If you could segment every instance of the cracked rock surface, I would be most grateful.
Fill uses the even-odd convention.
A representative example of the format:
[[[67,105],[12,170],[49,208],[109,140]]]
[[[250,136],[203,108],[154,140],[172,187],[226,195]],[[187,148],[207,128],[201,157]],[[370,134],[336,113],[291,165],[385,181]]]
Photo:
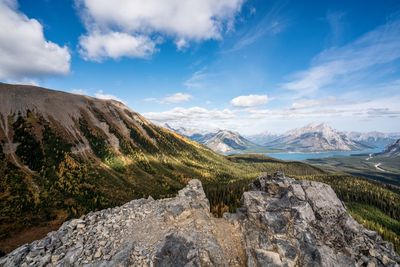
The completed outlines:
[[[278,174],[274,176],[262,177],[252,183],[252,190],[244,193],[242,199],[242,205],[235,214],[226,213],[223,218],[214,218],[209,211],[209,204],[199,180],[193,180],[173,198],[157,200],[151,198],[134,200],[122,206],[87,214],[79,219],[67,221],[56,231],[50,233],[44,238],[22,246],[0,259],[0,266],[399,266],[400,257],[394,252],[392,244],[383,241],[377,233],[367,230],[352,219],[330,186],[322,183],[296,180]]]

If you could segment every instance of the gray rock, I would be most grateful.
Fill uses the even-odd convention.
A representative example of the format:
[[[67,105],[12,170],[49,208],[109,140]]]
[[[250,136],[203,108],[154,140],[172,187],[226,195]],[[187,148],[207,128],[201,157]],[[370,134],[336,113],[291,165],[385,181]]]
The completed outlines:
[[[85,216],[64,223],[59,230],[48,234],[45,238],[20,247],[0,259],[0,266],[245,266],[399,266],[400,257],[395,253],[391,244],[383,241],[379,235],[362,227],[348,214],[345,207],[328,185],[316,182],[300,181],[285,177],[282,172],[272,176],[261,177],[251,184],[252,191],[245,192],[242,197],[242,205],[235,214],[226,213],[222,218],[214,218],[210,213],[209,203],[199,180],[192,180],[175,198],[155,200],[151,198],[134,200],[120,207],[90,213]]]

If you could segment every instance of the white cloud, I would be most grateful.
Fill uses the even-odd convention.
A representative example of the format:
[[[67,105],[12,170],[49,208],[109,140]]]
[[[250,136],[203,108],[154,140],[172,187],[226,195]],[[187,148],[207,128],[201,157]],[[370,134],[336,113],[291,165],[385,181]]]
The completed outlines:
[[[272,109],[255,109],[247,110],[250,114],[250,118],[257,119],[269,118],[270,119],[284,119],[288,120],[305,118],[314,120],[321,117],[330,118],[370,118],[387,117],[385,118],[395,117],[400,118],[400,109],[398,105],[400,102],[400,96],[376,98],[370,100],[360,100],[356,101],[344,100],[340,101],[328,98],[323,100],[315,99],[308,99],[303,102],[297,102],[297,108],[294,103],[292,108]]]
[[[74,89],[70,91],[72,92],[70,93],[81,95],[88,95],[88,92],[86,90],[82,89]]]
[[[219,110],[217,109],[206,109],[201,107],[197,107],[185,108],[177,107],[170,110],[161,112],[150,112],[142,114],[147,118],[154,121],[159,122],[191,122],[208,121],[208,122],[221,120],[225,120],[234,118],[234,112],[228,109]]]
[[[287,19],[283,18],[280,14],[284,5],[285,1],[279,1],[272,6],[270,10],[266,13],[259,23],[253,26],[240,37],[238,41],[234,44],[232,48],[225,52],[231,52],[240,50],[253,44],[257,42],[261,38],[268,36],[273,36],[278,34],[282,32],[287,26],[289,24]],[[255,8],[250,10],[250,14],[254,14],[256,12]]]
[[[29,18],[18,10],[18,4],[16,0],[2,0],[0,4],[0,78],[7,81],[18,80],[24,81],[50,75],[64,75],[69,73],[70,69],[70,53],[66,46],[62,47],[52,42],[45,39],[42,26],[37,20]]]
[[[119,98],[113,95],[104,93],[102,90],[100,90],[96,92],[94,96],[95,97],[99,99],[111,100],[115,100],[125,104],[127,104],[126,102]]]
[[[176,45],[178,50],[183,50],[188,47],[189,44],[186,39],[182,38],[181,38],[175,42]]]
[[[252,95],[243,96],[239,96],[231,100],[231,104],[236,107],[252,107],[266,104],[268,101],[268,96],[266,95],[254,95],[250,94]]]
[[[190,100],[193,98],[192,95],[186,93],[182,93],[178,92],[179,93],[172,94],[160,99],[158,98],[148,98],[144,99],[144,101],[149,102],[153,102],[161,104],[175,104],[189,101]]]
[[[335,11],[337,12],[328,12],[326,16],[326,20],[328,23],[331,29],[331,33],[330,42],[333,44],[337,44],[340,40],[342,38],[344,25],[343,26],[343,21],[345,14],[344,12],[339,12]]]
[[[324,121],[348,130],[369,130],[373,129],[379,131],[400,131],[399,125],[400,113],[400,95],[363,98],[363,92],[354,93],[355,98],[348,99],[347,94],[340,96],[323,98],[323,99],[316,98],[302,99],[298,100],[292,105],[280,108],[273,108],[269,109],[253,107],[249,107],[244,109],[215,109],[199,107],[184,108],[178,107],[167,111],[142,113],[144,116],[156,123],[168,123],[185,127],[208,129],[223,128],[238,131],[243,134],[252,134],[264,131],[267,129],[277,131],[287,130],[313,122],[320,121]]]
[[[237,14],[240,10],[244,0],[188,0],[184,1],[176,0],[117,0],[113,1],[105,0],[76,0],[82,18],[88,31],[87,37],[81,38],[81,45],[85,55],[98,54],[90,50],[100,47],[105,47],[104,42],[113,47],[114,54],[107,54],[108,50],[103,48],[102,58],[108,56],[114,59],[113,55],[132,57],[143,57],[141,53],[134,53],[119,43],[124,41],[116,37],[115,33],[126,34],[125,39],[131,39],[140,36],[146,41],[138,42],[133,50],[146,51],[150,54],[155,52],[157,42],[153,39],[161,36],[173,39],[179,50],[187,47],[189,42],[194,41],[198,42],[212,39],[217,40],[222,38],[223,33],[231,27]],[[99,44],[85,45],[85,39],[89,39]],[[109,38],[98,38],[104,34]],[[139,47],[144,44],[145,50]],[[86,59],[93,59],[87,55]],[[96,39],[92,35],[98,35]],[[151,46],[154,49],[146,49]]]
[[[168,103],[178,103],[190,101],[188,100],[192,99],[192,96],[190,94],[184,93],[175,93],[175,94],[168,96],[163,99],[163,102]]]
[[[322,98],[314,99],[299,99],[292,104],[292,108],[295,109],[302,109],[307,108],[316,107],[324,105],[333,104],[336,102],[336,98],[334,97],[327,97],[329,98],[325,98],[321,99]]]
[[[186,87],[191,89],[196,88],[201,88],[204,86],[204,82],[206,78],[208,78],[209,75],[206,72],[206,67],[203,68],[193,73],[183,84]]]
[[[125,56],[129,57],[146,58],[153,54],[156,49],[155,42],[146,36],[140,35],[134,36],[129,34],[118,32],[111,32],[106,34],[102,34],[98,32],[94,32],[89,35],[80,36],[80,52],[84,59],[88,60],[97,61],[99,62],[109,57],[113,59],[117,59]]]
[[[369,75],[366,72],[376,66],[380,66],[394,61],[400,58],[400,20],[392,21],[369,32],[353,42],[341,47],[333,48],[324,51],[317,56],[313,61],[310,68],[297,73],[292,76],[290,81],[282,85],[283,89],[293,90],[303,94],[314,92],[320,89],[337,83],[342,80],[351,78],[353,76],[358,78]]]

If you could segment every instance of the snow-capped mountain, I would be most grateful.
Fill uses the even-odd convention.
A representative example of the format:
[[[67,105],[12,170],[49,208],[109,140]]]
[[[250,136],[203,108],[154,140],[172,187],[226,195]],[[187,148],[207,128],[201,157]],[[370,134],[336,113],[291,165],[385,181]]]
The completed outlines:
[[[198,141],[204,137],[206,135],[210,133],[208,131],[194,128],[184,127],[175,127],[166,123],[162,125],[162,126],[179,134],[187,137],[195,141]]]
[[[228,153],[239,150],[244,150],[252,147],[256,147],[258,146],[240,135],[239,133],[227,130],[223,130],[219,129],[215,131],[209,132],[208,131],[191,128],[181,127],[174,127],[168,124],[164,124],[164,128],[165,127],[177,133],[187,137],[197,142],[205,145],[215,151],[221,153]]]
[[[385,133],[379,132],[373,131],[375,132],[368,132],[364,133],[358,132],[347,132],[346,134],[349,139],[359,142],[366,145],[375,147],[382,148],[386,147],[394,142],[399,138],[400,138],[400,134],[398,133]]]
[[[377,155],[387,157],[392,157],[390,158],[396,157],[400,157],[400,139],[399,139],[393,143],[386,148],[383,152],[375,154]]]
[[[247,139],[254,143],[262,146],[270,142],[275,140],[281,136],[280,134],[270,133],[272,132],[267,131],[256,134],[247,136],[246,137]]]
[[[244,150],[253,147],[257,146],[257,145],[243,137],[238,133],[232,131],[226,130],[219,130],[218,132],[205,135],[203,137],[199,142],[207,146],[213,150],[220,153],[228,153],[237,150]]]
[[[350,139],[347,135],[336,130],[324,123],[319,124],[310,124],[304,127],[295,129],[287,132],[281,137],[267,144],[268,147],[287,150],[288,151],[308,152],[327,151],[342,151],[361,150],[371,147]]]

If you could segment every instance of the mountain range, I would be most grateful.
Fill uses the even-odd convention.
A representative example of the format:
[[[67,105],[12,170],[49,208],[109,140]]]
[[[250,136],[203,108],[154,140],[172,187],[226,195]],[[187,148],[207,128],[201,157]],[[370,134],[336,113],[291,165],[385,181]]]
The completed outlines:
[[[259,147],[256,144],[248,140],[236,132],[221,129],[214,132],[208,132],[200,130],[182,127],[178,127],[174,128],[167,124],[163,126],[166,127],[193,140],[210,148],[214,151],[219,153],[226,154],[243,151],[249,149]]]
[[[0,84],[0,256],[23,244],[46,236],[48,232],[55,230],[65,221],[101,209],[108,209],[135,199],[145,197],[152,201],[149,195],[157,199],[173,196],[192,179],[200,179],[210,200],[210,209],[213,214],[220,216],[225,212],[234,212],[249,181],[264,173],[270,174],[282,171],[294,177],[318,179],[336,186],[334,190],[347,189],[338,195],[359,200],[362,205],[382,205],[385,212],[398,220],[398,201],[389,194],[395,194],[375,184],[364,182],[364,188],[369,194],[364,194],[360,188],[360,182],[353,177],[337,177],[322,169],[302,162],[287,162],[260,155],[236,155],[224,156],[214,152],[207,147],[166,128],[155,125],[122,103],[112,100],[104,100],[31,86]],[[252,145],[228,131],[218,131],[207,137],[208,145],[215,144],[214,139],[238,149]],[[180,208],[171,210],[174,216],[186,219],[186,212],[180,215]],[[377,225],[387,233],[396,226]],[[83,232],[82,223],[76,223],[77,231]],[[384,236],[389,240],[396,242],[396,236]],[[38,250],[32,251],[26,257],[31,259]],[[79,246],[80,240],[76,239],[70,241]],[[47,245],[39,242],[38,249]],[[57,238],[53,243],[60,245]],[[362,212],[358,215],[364,220]],[[234,140],[235,144],[225,141]],[[376,219],[386,218],[381,215]],[[93,235],[89,230],[86,234]]]
[[[294,129],[282,134],[275,134],[268,131],[253,135],[243,136],[239,133],[228,130],[217,130],[209,132],[197,129],[181,127],[171,127],[169,124],[164,126],[195,141],[205,145],[217,152],[225,154],[230,153],[240,153],[244,151],[265,152],[273,150],[280,150],[286,152],[310,152],[333,151],[357,151],[375,148],[384,148],[391,144],[400,137],[400,134],[394,133],[369,132],[365,133],[357,132],[341,132],[324,123],[318,124],[313,123],[300,128]]]
[[[358,132],[347,132],[345,133],[348,137],[349,138],[360,143],[362,143],[366,145],[375,147],[380,148],[384,148],[388,146],[398,139],[399,137],[400,139],[400,133],[385,133],[379,132],[373,131],[375,132],[368,132],[364,133]]]
[[[273,148],[281,149],[286,151],[301,152],[335,151],[341,151],[362,150],[371,147],[353,140],[349,138],[346,134],[341,133],[324,123],[320,124],[310,124],[304,127],[292,130],[286,133],[282,136],[270,142],[265,144],[265,146]]]

